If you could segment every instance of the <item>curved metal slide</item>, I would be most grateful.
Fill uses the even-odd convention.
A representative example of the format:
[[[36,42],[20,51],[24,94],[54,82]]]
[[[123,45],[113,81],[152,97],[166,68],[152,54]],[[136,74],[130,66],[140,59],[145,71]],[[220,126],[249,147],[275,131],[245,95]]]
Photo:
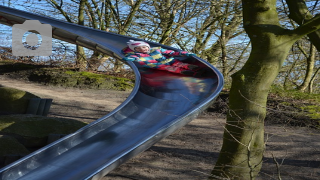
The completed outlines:
[[[5,167],[0,170],[0,180],[72,180],[99,179],[120,165],[136,155],[146,150],[154,144],[197,117],[199,113],[210,105],[221,91],[223,86],[223,77],[217,69],[198,57],[191,57],[183,60],[207,68],[209,73],[204,77],[197,78],[150,69],[144,69],[131,62],[126,63],[134,70],[136,77],[135,86],[129,97],[119,106],[110,113],[73,133],[34,152]],[[54,19],[6,7],[0,5],[0,23],[12,26],[16,24],[23,24],[25,20],[39,20],[42,24],[51,24],[53,38],[84,46],[90,49],[98,51],[120,59],[124,56],[121,51],[130,39],[139,40],[139,39],[101,31]],[[148,42],[152,46],[157,46],[178,51],[177,49],[152,42]]]

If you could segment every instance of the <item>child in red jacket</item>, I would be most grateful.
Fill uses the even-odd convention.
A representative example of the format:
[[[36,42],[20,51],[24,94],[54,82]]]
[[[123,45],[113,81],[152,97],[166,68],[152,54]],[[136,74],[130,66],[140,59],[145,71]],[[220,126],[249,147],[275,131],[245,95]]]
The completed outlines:
[[[127,56],[122,59],[128,61],[135,61],[144,67],[151,68],[168,71],[173,73],[177,73],[187,75],[196,76],[199,74],[201,67],[192,64],[184,63],[174,58],[174,57],[179,56],[191,56],[196,55],[185,51],[176,52],[172,50],[162,49],[164,48],[158,47],[150,48],[150,45],[148,43],[141,41],[136,41],[130,40],[127,44],[128,46],[121,51]]]

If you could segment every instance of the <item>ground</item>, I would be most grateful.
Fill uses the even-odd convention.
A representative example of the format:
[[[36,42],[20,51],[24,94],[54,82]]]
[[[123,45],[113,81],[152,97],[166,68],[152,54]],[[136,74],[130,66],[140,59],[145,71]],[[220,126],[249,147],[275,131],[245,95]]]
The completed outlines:
[[[226,118],[224,114],[204,112],[202,115],[171,135],[157,143],[149,149],[115,169],[106,176],[101,179],[106,180],[148,180],[152,179],[161,180],[202,180],[208,177],[216,161],[223,141],[222,137]],[[265,126],[266,138],[266,152],[264,153],[263,166],[258,180],[278,179],[287,180],[318,180],[320,176],[320,131],[309,127],[297,127],[280,124],[274,124],[270,123]],[[117,91],[85,89],[65,88],[40,85],[23,80],[11,79],[7,77],[0,75],[0,86],[4,86],[13,87],[30,92],[43,98],[53,98],[53,103],[48,117],[65,117],[87,122],[91,122],[107,114],[124,101],[130,93],[130,91]]]

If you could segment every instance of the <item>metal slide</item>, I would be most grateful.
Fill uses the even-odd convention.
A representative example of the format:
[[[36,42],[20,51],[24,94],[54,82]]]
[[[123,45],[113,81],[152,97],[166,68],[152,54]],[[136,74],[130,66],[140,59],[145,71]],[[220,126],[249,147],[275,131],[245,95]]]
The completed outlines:
[[[199,78],[184,76],[167,72],[141,68],[136,64],[129,61],[128,65],[134,70],[136,77],[136,84],[130,95],[123,103],[110,113],[75,132],[32,153],[0,170],[0,180],[70,180],[99,179],[109,172],[136,155],[146,150],[154,144],[197,117],[201,111],[207,108],[222,90],[223,84],[223,77],[217,69],[198,57],[192,57],[183,60],[209,69],[207,76]],[[52,25],[53,38],[81,45],[90,49],[97,50],[117,58],[122,58],[121,50],[130,39],[139,40],[139,39],[101,31],[54,19],[6,7],[0,5],[0,23],[12,26],[16,24],[23,24],[25,20],[38,20],[42,23]],[[161,46],[168,49],[179,50],[174,48],[155,43],[149,42],[151,46]]]

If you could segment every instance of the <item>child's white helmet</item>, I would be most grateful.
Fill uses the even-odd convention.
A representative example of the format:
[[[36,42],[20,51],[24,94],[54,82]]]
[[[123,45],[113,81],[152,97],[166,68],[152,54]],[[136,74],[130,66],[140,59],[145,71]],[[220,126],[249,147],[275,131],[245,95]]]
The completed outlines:
[[[145,46],[149,47],[150,50],[150,45],[147,43],[142,41],[138,41],[130,40],[131,41],[127,42],[128,47],[132,50],[135,51],[135,48],[141,46]]]

